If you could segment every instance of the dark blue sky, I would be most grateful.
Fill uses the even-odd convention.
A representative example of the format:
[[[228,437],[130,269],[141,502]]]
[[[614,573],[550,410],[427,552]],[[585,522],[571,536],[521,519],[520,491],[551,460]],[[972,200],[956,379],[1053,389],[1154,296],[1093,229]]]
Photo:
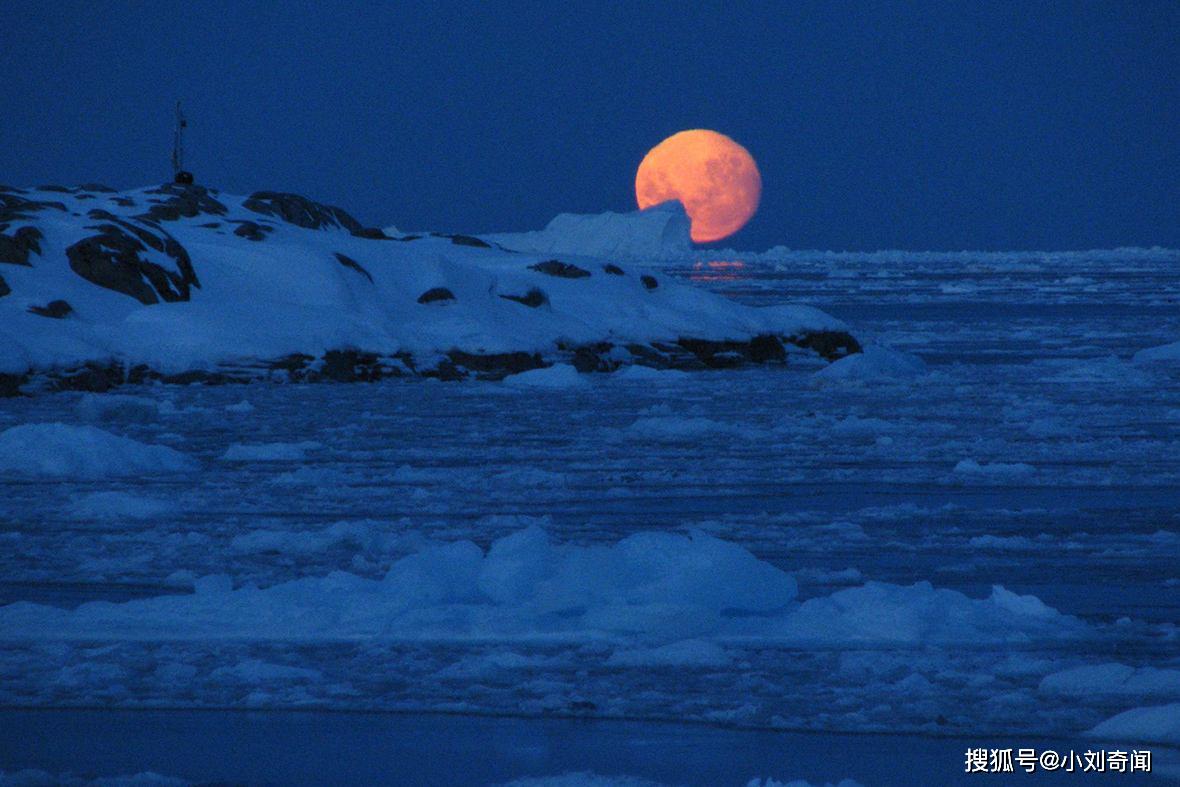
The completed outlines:
[[[184,98],[190,116],[189,165],[202,183],[241,193],[263,188],[295,191],[345,207],[366,223],[473,232],[539,228],[557,211],[632,210],[634,169],[646,151],[668,134],[689,127],[715,128],[745,144],[759,162],[764,182],[763,206],[748,226],[725,246],[853,249],[1078,248],[1155,244],[1180,247],[1180,2],[1132,0],[1119,4],[1053,2],[777,3],[641,3],[429,4],[146,2],[6,2],[0,12],[0,181],[17,185],[97,181],[124,188],[167,179],[173,99]]]

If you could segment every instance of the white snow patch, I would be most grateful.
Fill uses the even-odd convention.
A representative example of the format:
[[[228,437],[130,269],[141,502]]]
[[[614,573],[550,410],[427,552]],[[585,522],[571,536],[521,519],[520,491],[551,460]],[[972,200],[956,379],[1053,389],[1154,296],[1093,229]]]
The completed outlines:
[[[93,478],[193,471],[200,467],[195,460],[171,448],[143,443],[90,426],[77,426],[58,423],[33,423],[12,427],[0,434],[0,472],[64,478]]]

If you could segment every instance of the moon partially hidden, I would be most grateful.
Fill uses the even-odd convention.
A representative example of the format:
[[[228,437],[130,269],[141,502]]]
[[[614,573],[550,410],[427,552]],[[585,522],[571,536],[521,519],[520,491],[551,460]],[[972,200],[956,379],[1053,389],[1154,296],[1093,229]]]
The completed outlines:
[[[756,212],[761,197],[761,177],[753,158],[747,150],[728,136],[707,129],[693,129],[679,132],[665,139],[649,151],[640,164],[636,175],[635,188],[638,207],[642,209],[671,200],[680,200],[691,221],[691,239],[698,243],[707,243],[725,238],[742,228]]]

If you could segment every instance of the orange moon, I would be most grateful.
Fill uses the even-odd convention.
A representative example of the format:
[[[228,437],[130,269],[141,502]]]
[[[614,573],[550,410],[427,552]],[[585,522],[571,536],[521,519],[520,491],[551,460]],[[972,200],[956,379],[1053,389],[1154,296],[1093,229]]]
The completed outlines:
[[[725,238],[742,228],[756,212],[761,197],[761,177],[753,157],[745,148],[726,135],[706,129],[693,129],[679,132],[665,139],[649,151],[640,164],[636,174],[635,189],[638,206],[641,210],[669,200],[680,200],[691,221],[691,239],[698,243],[707,243]]]

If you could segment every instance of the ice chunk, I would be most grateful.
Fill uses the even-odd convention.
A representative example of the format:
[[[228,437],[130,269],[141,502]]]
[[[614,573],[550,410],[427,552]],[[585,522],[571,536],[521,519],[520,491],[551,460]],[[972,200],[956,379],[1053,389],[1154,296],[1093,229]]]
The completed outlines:
[[[865,382],[877,380],[900,380],[912,378],[926,373],[926,365],[918,356],[878,346],[866,346],[862,352],[850,355],[836,361],[815,373],[814,378],[820,381],[854,381]]]
[[[963,459],[955,465],[954,472],[962,475],[995,478],[1004,478],[1028,475],[1035,472],[1035,467],[1026,463],[1010,463],[1000,462],[980,463],[972,459]]]
[[[1132,360],[1135,364],[1156,363],[1180,363],[1180,341],[1141,350],[1135,353]]]
[[[1086,734],[1092,737],[1132,742],[1143,742],[1180,745],[1180,702],[1165,705],[1134,708],[1119,714],[1098,724]]]
[[[532,370],[506,377],[503,381],[505,385],[518,388],[568,389],[579,388],[587,386],[587,382],[573,366],[568,364],[556,364],[549,367]]]
[[[75,405],[75,411],[80,418],[86,421],[95,422],[105,420],[125,420],[139,422],[155,420],[160,411],[159,402],[147,397],[107,393],[100,394],[88,393],[82,395]]]
[[[691,254],[690,221],[682,205],[674,200],[644,210],[623,214],[608,212],[597,214],[559,214],[541,231],[497,234],[489,237],[506,248],[527,253],[574,255],[609,259],[614,258],[657,260],[685,258]]]
[[[90,426],[77,426],[58,423],[33,423],[12,427],[0,434],[0,471],[26,475],[72,478],[92,478],[192,471],[200,467],[195,460],[171,448],[143,443]]]
[[[81,519],[125,519],[140,520],[155,517],[173,510],[173,504],[168,501],[117,491],[87,493],[77,498],[70,507],[70,512],[73,517]]]
[[[1095,665],[1087,665],[1056,672],[1043,678],[1039,687],[1040,692],[1070,696],[1141,696],[1146,698],[1161,699],[1167,697],[1180,697],[1180,670],[1145,667],[1137,669],[1120,663],[1107,663]]]
[[[639,532],[610,545],[555,544],[541,527],[533,526],[494,541],[486,552],[470,541],[433,543],[394,562],[381,581],[337,571],[322,577],[308,577],[261,589],[248,584],[236,589],[227,575],[197,578],[192,595],[168,595],[119,603],[91,602],[70,610],[20,602],[0,608],[0,638],[127,639],[329,639],[358,637],[394,640],[508,641],[604,639],[622,644],[618,660],[721,661],[723,651],[699,642],[762,641],[837,645],[1020,642],[1081,638],[1093,633],[1083,622],[1052,610],[1033,596],[1020,596],[997,586],[986,600],[920,583],[907,587],[874,582],[796,604],[796,579],[737,545],[700,533]]]

